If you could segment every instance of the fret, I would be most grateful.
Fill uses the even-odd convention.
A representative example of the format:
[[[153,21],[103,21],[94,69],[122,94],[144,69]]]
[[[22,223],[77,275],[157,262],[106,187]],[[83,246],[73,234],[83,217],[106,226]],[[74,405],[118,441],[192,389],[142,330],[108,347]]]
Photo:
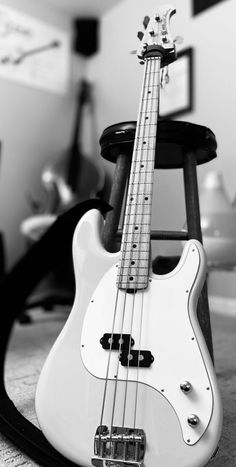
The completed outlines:
[[[136,223],[133,225],[126,224],[126,225],[123,230],[123,232],[125,233],[125,237],[126,236],[137,234],[137,235],[148,234],[149,232],[149,224],[141,224],[137,225]]]
[[[131,183],[133,184],[136,183],[136,185],[141,184],[145,184],[145,182],[150,183],[148,184],[152,183],[153,177],[153,173],[151,172],[143,172],[139,173],[134,173],[132,177]]]
[[[152,204],[152,202],[150,202],[148,196],[144,197],[148,199],[143,199],[143,195],[141,195],[131,194],[130,199],[129,197],[128,204],[131,206],[129,207],[141,206],[145,207],[149,205],[150,207]],[[139,196],[141,197],[140,200],[136,200],[135,202],[135,197],[137,197]]]
[[[136,271],[130,271],[126,273],[125,272],[122,276],[121,282],[127,282],[128,279],[128,282],[130,278],[132,278],[131,280],[135,282],[139,281],[144,282],[146,278],[146,276],[149,271],[147,268],[141,275],[141,272],[138,276],[135,272]]]
[[[143,100],[146,99],[158,99],[159,95],[159,90],[158,86],[149,84],[149,85],[144,86],[144,95]]]
[[[142,242],[146,241],[147,230],[148,230],[146,225],[146,230],[147,228],[146,232],[144,228],[143,232],[140,227],[140,231],[137,230],[129,231],[126,229],[124,229],[125,236],[124,241],[125,242],[137,241],[137,242],[141,241]],[[130,227],[128,223],[126,227]],[[134,239],[136,240],[131,240]]]
[[[156,132],[157,130],[156,125],[152,124],[153,125],[143,125],[139,126],[139,132],[138,137],[145,137],[147,138],[152,137],[156,137]]]
[[[146,99],[145,102],[145,112],[147,113],[151,112],[155,112],[157,116],[157,110],[156,110],[158,105],[158,101],[160,100],[156,99]]]
[[[137,179],[137,176],[142,174],[143,175],[147,175],[152,173],[153,166],[153,162],[149,162],[148,164],[147,162],[147,170],[145,170],[146,166],[145,164],[142,164],[142,167],[138,166],[137,167],[133,172],[133,174]]]
[[[125,260],[122,265],[121,267],[125,272],[125,274],[131,274],[129,273],[135,274],[137,270],[137,264],[133,266],[132,267],[132,263],[134,263],[133,259],[132,261],[131,261]],[[147,265],[138,265],[138,268],[143,270],[143,275],[148,267]],[[128,271],[130,272],[127,272]]]
[[[149,109],[151,110],[155,110],[159,102],[159,99],[157,98],[153,98],[150,96],[146,97],[143,97],[142,102],[146,104],[145,105],[146,109],[145,109],[148,113]]]
[[[142,148],[142,149],[139,148],[135,148],[134,152],[135,160],[132,164],[131,168],[133,169],[134,165],[135,164],[139,163],[140,165],[140,166],[145,162],[154,162],[155,160],[155,151],[153,150],[147,151]],[[152,169],[153,171],[153,168]]]
[[[146,128],[149,127],[151,131],[151,128],[155,129],[155,131],[157,126],[156,123],[149,123],[148,126],[146,122],[144,122],[139,124],[139,129],[142,130],[142,128]]]
[[[150,201],[151,197],[151,193],[146,193],[146,192],[141,194],[137,193],[130,193],[130,194],[127,199],[127,203],[129,204],[142,205],[152,204]]]
[[[129,206],[129,210],[127,212],[127,220],[128,220],[130,215],[133,214],[141,214],[139,215],[147,214],[150,212],[152,205],[152,203],[150,202],[145,203],[147,204],[141,203],[136,203],[130,202]]]
[[[121,245],[121,256],[118,269],[117,284],[118,288],[147,288],[149,277],[151,216],[152,206],[153,180],[155,159],[156,137],[159,105],[160,79],[160,58],[148,58],[146,61],[144,80],[140,104],[140,108],[136,130],[132,163],[131,167],[123,230]]]
[[[139,252],[137,251],[132,251],[132,260],[145,261],[147,261],[149,265],[149,253],[150,252],[144,251]],[[130,262],[130,256],[126,256],[128,257],[124,257],[124,260],[129,260]],[[122,264],[122,259],[121,262],[120,264]]]
[[[147,113],[146,111],[142,111],[140,114],[140,118],[139,119],[140,125],[145,125],[147,124],[152,125],[156,125],[157,121],[157,117],[158,115],[157,111],[152,110],[154,111]]]
[[[133,281],[132,282],[128,280],[128,278],[125,279],[127,280],[121,280],[123,281],[117,280],[117,285],[119,288],[126,289],[143,289],[147,287],[147,284],[148,280],[144,280],[143,278],[137,278]]]
[[[142,222],[142,223],[146,224],[150,224],[151,218],[151,212],[143,214],[132,213],[129,213],[128,218],[129,223],[134,224],[138,224]]]
[[[125,284],[130,283],[131,280],[133,284],[137,284],[137,282],[145,283],[146,277],[146,276],[149,271],[148,270],[143,274],[138,275],[140,276],[135,275],[135,273],[130,272],[129,274],[125,274],[122,278],[121,282],[119,283],[123,283]]]
[[[140,182],[139,184],[136,180],[133,184],[133,181],[131,181],[130,188],[130,195],[131,193],[134,195],[138,193],[140,193],[140,191],[144,191],[144,190],[140,189]],[[153,190],[153,184],[150,179],[150,183],[141,183],[141,185],[145,185],[145,192],[144,194],[147,195],[151,195]],[[138,171],[138,169],[134,171],[135,181],[137,178],[139,174],[140,176],[140,171],[142,171],[142,174],[151,174],[151,170],[144,171],[144,167],[142,170],[141,167]],[[154,166],[149,163],[147,165],[148,170],[149,169]]]
[[[156,137],[152,137],[148,138],[141,137],[139,138],[138,136],[137,140],[137,144],[135,148],[136,149],[142,149],[143,152],[148,151],[154,149],[155,149],[156,141]]]
[[[145,241],[147,240],[141,242],[139,241],[126,241],[126,240],[122,242],[122,247],[124,247],[127,254],[128,251],[134,251],[134,248],[138,250],[140,252],[144,252],[149,251],[149,242]]]
[[[129,205],[129,207],[126,218],[125,219],[125,223],[133,221],[135,222],[135,219],[137,219],[142,216],[144,220],[145,216],[149,216],[149,220],[150,222],[151,209],[152,205],[150,204],[148,205],[139,205],[137,206],[133,205]],[[135,216],[134,218],[131,216]]]
[[[153,183],[152,179],[149,183],[144,182],[140,182],[139,180],[137,181],[131,181],[130,185],[130,189],[132,187],[133,190],[136,190],[136,188],[140,188],[139,192],[140,191],[142,191],[142,186],[144,186],[148,189],[149,188],[152,194],[153,188]]]

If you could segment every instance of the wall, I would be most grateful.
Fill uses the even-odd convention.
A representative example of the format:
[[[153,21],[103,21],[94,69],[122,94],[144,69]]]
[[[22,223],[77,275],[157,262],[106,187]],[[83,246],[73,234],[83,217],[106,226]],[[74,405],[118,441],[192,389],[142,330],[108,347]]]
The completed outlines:
[[[191,0],[176,0],[172,3],[178,12],[171,20],[172,36],[180,35],[184,37],[184,42],[177,50],[190,46],[194,47],[195,57],[195,107],[193,112],[183,115],[179,119],[207,126],[215,133],[218,142],[217,159],[198,168],[198,179],[200,189],[203,178],[207,171],[216,169],[222,172],[229,198],[233,199],[236,191],[235,175],[236,169],[234,116],[236,105],[235,83],[236,79],[236,67],[233,58],[235,54],[235,24],[236,4],[235,0],[225,0],[193,18],[191,8]],[[122,121],[136,120],[142,76],[142,69],[135,55],[130,55],[130,51],[137,48],[137,31],[142,29],[143,16],[155,14],[156,0],[124,0],[119,5],[103,16],[102,24],[101,51],[90,63],[89,74],[96,82],[98,135],[106,126]],[[153,214],[153,224],[156,228],[181,229],[185,220],[182,175],[182,171],[177,170],[168,172],[160,171],[155,176],[156,187]],[[221,273],[218,278],[216,273],[210,281],[211,293],[236,297],[235,274]],[[154,254],[174,254],[180,252],[180,245],[175,242],[155,243]]]
[[[44,201],[44,194],[40,181],[41,170],[47,160],[52,157],[56,157],[67,147],[70,136],[74,109],[73,80],[71,80],[70,87],[67,94],[63,95],[56,94],[1,79],[0,84],[0,139],[2,143],[0,181],[0,229],[4,234],[6,244],[7,264],[8,269],[25,250],[25,243],[19,229],[20,222],[31,213],[26,197],[28,192],[35,198]],[[70,18],[56,10],[45,6],[43,2],[28,0],[6,0],[1,2],[6,4],[53,25],[60,27],[70,32]],[[77,61],[76,68],[82,70]]]

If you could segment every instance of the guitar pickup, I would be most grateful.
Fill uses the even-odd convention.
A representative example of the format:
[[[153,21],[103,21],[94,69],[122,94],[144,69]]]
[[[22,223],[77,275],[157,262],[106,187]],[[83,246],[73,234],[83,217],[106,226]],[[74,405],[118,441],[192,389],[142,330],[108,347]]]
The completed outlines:
[[[135,342],[134,341],[130,334],[120,334],[112,333],[114,334],[109,333],[105,333],[101,339],[100,340],[101,346],[102,344],[103,349],[110,350],[125,350],[125,349],[129,350],[129,348],[133,346]]]
[[[154,358],[150,351],[140,350],[134,350],[126,351],[128,350],[123,350],[120,355],[119,361],[120,360],[122,366],[136,367],[149,368],[153,362]]]

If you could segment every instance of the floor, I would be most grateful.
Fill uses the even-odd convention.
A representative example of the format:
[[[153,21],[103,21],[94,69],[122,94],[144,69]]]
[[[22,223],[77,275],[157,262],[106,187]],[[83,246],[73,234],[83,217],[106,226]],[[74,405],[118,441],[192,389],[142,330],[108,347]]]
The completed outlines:
[[[37,425],[37,421],[34,409],[34,394],[38,377],[45,358],[68,315],[68,310],[64,308],[58,308],[55,312],[47,313],[38,310],[32,311],[33,324],[25,326],[16,324],[12,337],[6,361],[6,385],[9,395],[19,410],[31,421]],[[212,327],[214,347],[215,365],[222,396],[224,409],[224,423],[218,456],[208,465],[214,467],[236,467],[236,349],[236,317],[226,317],[222,314],[212,313]],[[9,442],[4,436],[0,435],[0,467],[29,467],[38,465]]]

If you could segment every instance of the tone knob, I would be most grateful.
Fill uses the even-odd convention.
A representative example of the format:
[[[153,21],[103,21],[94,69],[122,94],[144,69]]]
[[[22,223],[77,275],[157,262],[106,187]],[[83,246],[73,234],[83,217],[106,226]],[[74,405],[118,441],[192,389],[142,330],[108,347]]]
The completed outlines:
[[[180,388],[183,393],[187,394],[191,391],[192,387],[191,383],[187,381],[184,381],[184,382],[180,384]]]
[[[199,417],[197,415],[193,414],[191,414],[188,418],[187,420],[189,425],[194,428],[199,424]]]

